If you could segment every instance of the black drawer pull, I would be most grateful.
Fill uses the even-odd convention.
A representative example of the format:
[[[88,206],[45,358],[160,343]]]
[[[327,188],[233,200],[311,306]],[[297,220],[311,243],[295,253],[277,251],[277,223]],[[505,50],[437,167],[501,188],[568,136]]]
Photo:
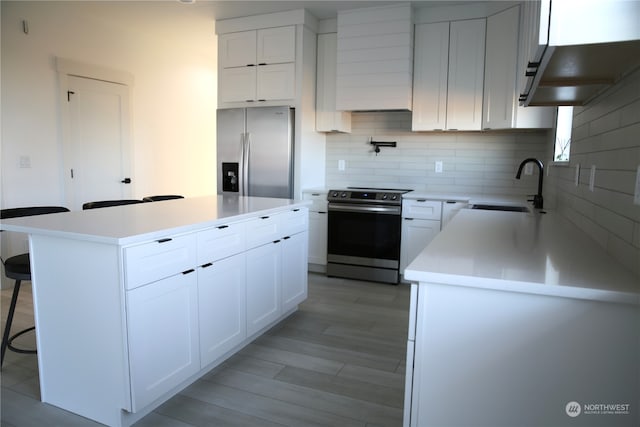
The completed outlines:
[[[227,225],[221,225],[223,226],[218,226],[217,229],[224,229],[230,227]]]
[[[276,244],[280,242],[281,241],[279,238],[278,240],[274,240],[273,243]]]
[[[190,270],[187,270],[181,273],[184,275],[186,275],[194,272],[196,270],[192,269],[188,269]]]
[[[290,236],[287,236],[283,238],[283,240],[287,240],[290,239]]]
[[[295,209],[293,209],[293,212],[297,212],[301,210],[298,208]]]
[[[205,264],[204,264],[200,267],[203,268],[207,268],[212,266],[214,264],[210,262]]]
[[[316,213],[320,214],[325,214],[328,212],[322,211],[320,211]]]
[[[422,203],[422,202],[426,202],[428,200],[424,199],[418,199],[415,201]]]
[[[269,216],[263,216],[259,218],[261,219],[265,220],[263,219],[269,219]]]
[[[414,220],[414,218],[403,218],[406,220],[410,221]]]
[[[455,201],[446,201],[447,204],[454,204],[457,202]]]
[[[164,238],[159,240],[158,239],[157,243],[165,243],[173,240],[171,239],[173,238]]]

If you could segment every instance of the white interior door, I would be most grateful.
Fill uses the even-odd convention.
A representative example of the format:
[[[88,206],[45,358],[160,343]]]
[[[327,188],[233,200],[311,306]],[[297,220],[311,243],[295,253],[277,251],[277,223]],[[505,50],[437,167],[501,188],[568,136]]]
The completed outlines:
[[[65,190],[67,205],[74,210],[81,210],[83,202],[127,198],[132,196],[129,126],[129,86],[122,84],[82,77],[68,76],[63,109],[67,111],[68,127],[65,138]]]

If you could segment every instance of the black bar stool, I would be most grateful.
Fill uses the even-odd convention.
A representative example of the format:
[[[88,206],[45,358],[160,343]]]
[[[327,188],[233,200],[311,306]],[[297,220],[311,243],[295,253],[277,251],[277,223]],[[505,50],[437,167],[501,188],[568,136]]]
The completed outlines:
[[[0,367],[4,360],[6,350],[8,349],[18,353],[29,354],[36,354],[36,350],[18,348],[12,345],[13,340],[22,335],[32,330],[35,330],[35,326],[20,331],[10,336],[11,328],[22,281],[31,281],[30,262],[30,258],[28,253],[16,255],[2,261],[5,271],[6,277],[15,280],[11,301],[2,340],[1,348]],[[68,212],[68,208],[55,206],[40,206],[38,207],[24,207],[20,208],[4,209],[0,211],[0,219],[4,219],[53,213]]]
[[[118,200],[109,200],[88,202],[83,204],[82,208],[83,210],[116,206],[132,204],[143,203],[143,201],[138,199],[120,199]]]
[[[145,202],[152,202],[159,201],[177,199],[181,199],[185,197],[181,195],[157,195],[153,196],[148,196],[141,199]]]

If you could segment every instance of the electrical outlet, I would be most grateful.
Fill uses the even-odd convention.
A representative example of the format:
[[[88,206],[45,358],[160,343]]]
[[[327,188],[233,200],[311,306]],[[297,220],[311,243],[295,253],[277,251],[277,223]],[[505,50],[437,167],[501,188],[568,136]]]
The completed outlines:
[[[579,185],[580,173],[580,164],[576,164],[575,175],[574,179],[574,183],[576,187]]]
[[[524,174],[527,175],[532,175],[533,173],[533,164],[531,163],[527,163],[525,166],[524,170]]]
[[[637,170],[635,186],[634,200],[634,204],[639,205],[640,205],[640,166],[638,166]]]
[[[592,165],[590,170],[589,189],[592,193],[594,191],[595,179],[596,170],[596,166],[594,165]]]
[[[19,158],[19,167],[22,168],[31,168],[31,160],[30,156],[26,155],[21,155]]]
[[[342,160],[342,159],[338,161],[338,167],[339,171],[344,171],[345,169],[345,160]]]
[[[435,164],[435,173],[442,173],[443,171],[443,162],[441,161],[436,161]]]

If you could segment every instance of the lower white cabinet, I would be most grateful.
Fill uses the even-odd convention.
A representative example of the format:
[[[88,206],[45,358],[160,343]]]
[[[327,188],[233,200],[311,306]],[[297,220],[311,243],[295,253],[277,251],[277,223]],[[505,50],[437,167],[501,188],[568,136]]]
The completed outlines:
[[[241,253],[224,259],[201,265],[198,269],[198,292],[200,351],[201,366],[204,367],[211,363],[242,342],[246,337],[246,269],[245,254]]]
[[[198,304],[197,275],[194,270],[189,270],[126,292],[127,308],[129,359],[132,403],[133,412],[143,408],[200,370],[200,359],[198,329]]]
[[[278,240],[247,251],[247,296],[246,300],[247,314],[247,335],[251,335],[263,328],[279,317],[281,304],[280,295],[281,291],[280,284],[282,275],[281,264],[281,249]]]
[[[286,312],[292,309],[306,299],[308,286],[307,279],[307,266],[308,233],[307,231],[283,238],[282,245],[282,258],[283,262],[282,277],[282,311]]]
[[[401,270],[402,272],[428,244],[440,231],[441,224],[440,220],[432,220],[408,218],[403,218],[401,236],[402,234],[401,247]]]
[[[310,264],[314,264],[326,266],[327,262],[327,246],[328,224],[328,215],[326,211],[322,212],[315,212],[309,211],[309,247],[308,260]]]

